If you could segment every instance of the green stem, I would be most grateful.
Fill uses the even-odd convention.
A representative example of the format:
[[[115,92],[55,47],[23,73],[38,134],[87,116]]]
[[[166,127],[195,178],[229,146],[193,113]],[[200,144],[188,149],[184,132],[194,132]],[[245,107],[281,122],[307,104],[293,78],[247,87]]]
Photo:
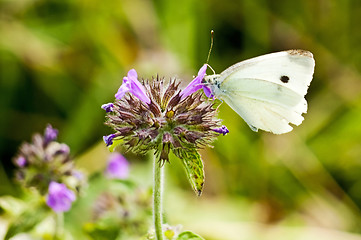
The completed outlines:
[[[156,236],[156,240],[163,240],[162,221],[162,189],[163,167],[160,166],[158,162],[154,158],[154,168],[153,173],[154,177],[153,194],[153,217]]]
[[[63,212],[57,212],[55,218],[55,238],[53,239],[63,239],[64,229],[64,217]]]

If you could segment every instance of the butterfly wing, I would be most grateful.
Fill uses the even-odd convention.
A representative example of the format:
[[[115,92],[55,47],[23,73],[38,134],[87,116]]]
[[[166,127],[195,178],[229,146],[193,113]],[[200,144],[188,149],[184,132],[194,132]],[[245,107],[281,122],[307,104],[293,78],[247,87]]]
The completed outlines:
[[[221,73],[219,81],[219,91],[215,92],[217,96],[221,98],[246,121],[253,131],[260,129],[277,134],[285,133],[293,130],[289,123],[297,125],[301,124],[303,120],[302,113],[306,113],[307,109],[307,103],[304,96],[312,79],[315,63],[311,53],[307,51],[299,50],[292,50],[282,52],[269,54],[244,61],[232,66]]]
[[[295,103],[294,98],[290,98],[289,105],[281,104],[277,104],[273,101],[269,101],[259,100],[265,96],[261,95],[259,99],[256,99],[253,94],[252,98],[244,96],[236,91],[234,91],[221,98],[244,119],[254,132],[260,129],[271,132],[276,134],[280,134],[288,132],[292,130],[292,127],[288,123],[299,125],[303,122],[302,112],[305,112],[307,108],[307,104],[305,100]],[[287,97],[282,97],[282,99],[287,99]],[[299,97],[297,94],[295,97]]]

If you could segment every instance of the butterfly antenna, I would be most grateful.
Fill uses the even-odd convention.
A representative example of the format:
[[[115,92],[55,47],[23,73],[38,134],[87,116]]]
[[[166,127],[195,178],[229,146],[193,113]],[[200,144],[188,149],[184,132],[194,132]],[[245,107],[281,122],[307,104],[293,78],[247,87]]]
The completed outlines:
[[[208,64],[207,65],[213,72],[213,74],[216,74],[213,68]]]
[[[214,32],[215,31],[211,30],[211,43],[207,58],[206,64],[208,65],[209,60],[213,45]]]

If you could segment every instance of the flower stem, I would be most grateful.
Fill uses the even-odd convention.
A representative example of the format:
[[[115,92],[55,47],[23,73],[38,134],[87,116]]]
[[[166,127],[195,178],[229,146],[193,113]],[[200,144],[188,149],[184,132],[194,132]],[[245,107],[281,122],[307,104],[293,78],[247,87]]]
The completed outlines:
[[[54,239],[58,240],[63,239],[64,229],[64,217],[63,212],[57,212],[55,218],[55,235]]]
[[[153,193],[153,217],[156,236],[156,240],[163,240],[163,236],[162,225],[163,221],[162,220],[162,193],[163,167],[154,159],[153,167],[154,166],[153,172],[154,178]]]

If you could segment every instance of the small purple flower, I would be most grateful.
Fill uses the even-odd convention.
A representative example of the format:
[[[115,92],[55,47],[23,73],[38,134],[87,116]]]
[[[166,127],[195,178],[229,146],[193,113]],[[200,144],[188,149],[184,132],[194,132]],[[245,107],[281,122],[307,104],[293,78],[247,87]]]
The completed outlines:
[[[211,89],[203,84],[202,85],[202,81],[206,74],[207,66],[209,65],[205,64],[204,64],[199,71],[197,77],[190,83],[188,85],[181,93],[181,99],[183,99],[202,88],[204,92],[207,97],[212,98],[213,96]]]
[[[73,176],[77,179],[81,181],[85,180],[85,177],[83,173],[77,170],[73,170],[72,173]]]
[[[70,153],[70,149],[68,145],[64,144],[60,144],[59,149],[57,152],[59,154],[68,154]]]
[[[129,164],[125,157],[118,153],[114,153],[109,156],[108,164],[106,170],[106,174],[109,178],[124,179],[128,177],[129,171]]]
[[[106,144],[106,146],[109,146],[113,144],[113,139],[115,136],[115,134],[109,134],[111,135],[103,136],[103,139]]]
[[[44,140],[45,144],[47,144],[52,141],[56,140],[58,134],[58,130],[53,128],[50,124],[48,124],[45,130],[44,136]]]
[[[25,158],[26,157],[20,156],[14,160],[15,164],[19,167],[22,168],[26,165],[27,161]]]
[[[229,133],[229,131],[226,126],[223,125],[223,126],[219,128],[213,129],[212,130],[218,133],[225,135],[228,133]]]
[[[145,93],[146,91],[144,87],[137,79],[137,72],[133,69],[132,69],[128,72],[127,77],[123,77],[123,83],[118,90],[118,91],[115,95],[116,100],[117,99],[121,99],[125,94],[125,93],[129,91],[131,93],[139,99],[144,102],[148,104],[151,102],[149,98]]]
[[[103,109],[108,113],[108,112],[112,112],[113,110],[114,104],[112,103],[106,103],[108,104],[104,104],[100,107]]]
[[[46,204],[56,212],[63,212],[68,211],[71,207],[72,203],[76,198],[74,192],[68,189],[65,185],[66,184],[62,184],[52,181],[49,185],[48,194]]]

